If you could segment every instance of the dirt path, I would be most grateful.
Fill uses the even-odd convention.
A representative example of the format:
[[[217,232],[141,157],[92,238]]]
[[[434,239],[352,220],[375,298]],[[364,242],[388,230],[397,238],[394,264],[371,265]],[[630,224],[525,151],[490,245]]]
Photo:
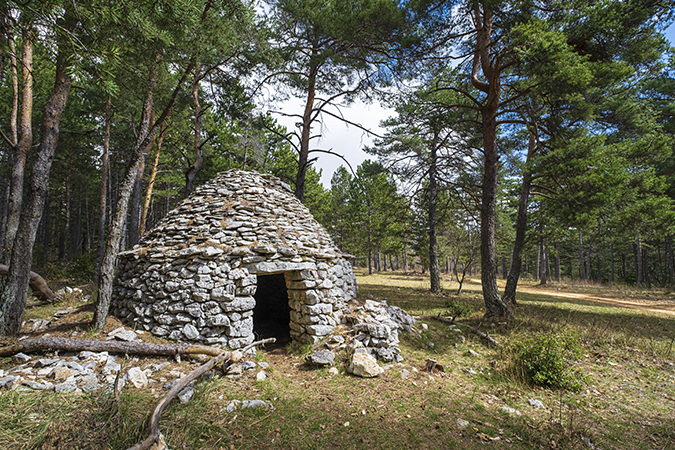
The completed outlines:
[[[544,295],[556,297],[582,300],[591,302],[600,303],[604,305],[638,310],[670,316],[675,316],[675,301],[663,299],[659,300],[635,299],[628,300],[611,297],[601,297],[585,293],[580,293],[553,291],[531,286],[519,286],[517,291],[523,293]],[[471,279],[472,282],[480,283],[480,279]],[[499,283],[500,288],[504,288],[504,283]]]

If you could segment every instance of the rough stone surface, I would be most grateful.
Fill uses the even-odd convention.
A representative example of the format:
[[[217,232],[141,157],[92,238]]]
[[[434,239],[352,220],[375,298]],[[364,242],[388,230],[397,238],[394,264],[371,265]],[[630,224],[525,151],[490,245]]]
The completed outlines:
[[[335,355],[332,351],[328,350],[321,350],[306,356],[305,358],[307,362],[313,365],[324,366],[330,366],[334,365]]]
[[[362,306],[355,301],[351,302],[344,308],[341,320],[343,324],[351,326],[354,335],[352,344],[365,348],[360,352],[366,352],[380,361],[389,362],[401,362],[403,358],[400,353],[399,342],[399,331],[411,331],[415,319],[402,309],[394,306],[389,306],[386,301],[379,301],[368,298]]]
[[[127,372],[128,381],[132,383],[137,389],[142,389],[146,387],[148,383],[147,375],[138,367],[133,367]]]
[[[384,369],[378,365],[375,358],[366,353],[354,353],[349,366],[349,372],[357,376],[368,378],[375,377],[384,372]]]
[[[252,311],[256,303],[254,297],[259,275],[284,274],[291,310],[291,336],[295,341],[312,343],[331,333],[340,320],[344,306],[356,296],[356,281],[348,255],[341,254],[326,231],[297,199],[286,185],[273,176],[230,169],[195,190],[194,194],[167,215],[134,249],[120,254],[119,270],[113,293],[112,313],[138,330],[144,330],[166,338],[224,345],[239,348],[253,341]]]

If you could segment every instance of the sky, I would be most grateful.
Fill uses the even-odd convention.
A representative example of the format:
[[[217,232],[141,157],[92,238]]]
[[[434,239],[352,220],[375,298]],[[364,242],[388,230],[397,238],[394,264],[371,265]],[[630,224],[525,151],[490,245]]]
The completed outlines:
[[[362,150],[364,146],[372,145],[373,136],[356,127],[348,125],[338,119],[324,115],[320,138],[313,141],[311,148],[329,149],[347,159],[354,170],[366,159],[376,159],[376,156],[369,155]],[[342,113],[346,119],[374,132],[381,135],[386,131],[379,126],[381,120],[393,115],[394,111],[383,107],[376,102],[368,104],[358,101],[348,107],[342,108]],[[314,166],[322,171],[321,181],[325,188],[330,188],[330,181],[333,174],[341,165],[345,165],[344,161],[336,156],[320,153]],[[299,99],[292,99],[279,106],[281,111],[291,114],[301,113],[303,109],[303,102]],[[290,130],[294,128],[298,119],[275,115],[279,122]],[[666,30],[665,34],[671,45],[675,47],[675,23]]]

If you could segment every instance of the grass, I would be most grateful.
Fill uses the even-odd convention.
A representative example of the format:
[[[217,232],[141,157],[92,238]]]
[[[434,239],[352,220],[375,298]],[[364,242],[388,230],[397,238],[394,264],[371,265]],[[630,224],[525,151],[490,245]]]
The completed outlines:
[[[362,379],[346,374],[343,366],[339,366],[340,375],[330,376],[327,370],[305,367],[303,356],[309,348],[300,346],[258,352],[256,359],[270,363],[269,378],[259,383],[249,376],[233,379],[216,376],[197,384],[197,393],[187,405],[172,404],[165,412],[160,426],[171,448],[206,449],[234,449],[440,448],[477,449],[489,444],[495,448],[568,449],[589,449],[587,442],[602,449],[675,449],[675,348],[675,316],[574,298],[558,297],[531,289],[521,292],[513,323],[483,323],[480,284],[465,283],[461,301],[471,305],[457,321],[487,331],[503,346],[489,347],[478,337],[465,331],[463,341],[448,325],[432,320],[425,321],[428,330],[400,336],[404,363],[391,365],[378,379]],[[6,449],[45,448],[126,449],[145,436],[145,422],[156,400],[155,393],[124,388],[119,405],[106,393],[79,396],[0,391],[0,441]],[[531,335],[561,333],[577,336],[582,354],[571,363],[583,375],[579,392],[542,388],[530,384],[517,364],[517,344]],[[455,285],[445,282],[443,294],[433,295],[427,291],[428,279],[391,273],[358,276],[360,298],[377,298],[399,306],[418,316],[443,315],[456,297],[451,292]],[[668,294],[642,295],[636,291],[569,286],[558,291],[642,301],[662,301]],[[275,409],[225,411],[229,401],[258,398],[269,401]],[[426,358],[435,358],[444,368],[444,372],[424,373]],[[49,315],[37,307],[26,312],[29,318]],[[73,318],[76,323],[88,314],[86,306]],[[470,426],[459,430],[457,419],[468,420]],[[544,408],[530,406],[529,399],[542,401]],[[6,359],[0,368],[10,366]]]

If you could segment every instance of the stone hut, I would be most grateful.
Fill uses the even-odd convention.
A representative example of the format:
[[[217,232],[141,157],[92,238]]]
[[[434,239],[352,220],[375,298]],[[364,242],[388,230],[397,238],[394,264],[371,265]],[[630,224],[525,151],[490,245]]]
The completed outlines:
[[[195,193],[173,210],[131,250],[120,254],[118,274],[113,292],[112,313],[137,329],[147,330],[158,336],[176,340],[226,345],[234,349],[243,347],[258,338],[272,336],[288,341],[313,342],[331,333],[340,322],[343,307],[356,295],[356,282],[349,256],[341,254],[327,232],[293,194],[288,186],[274,176],[236,170],[219,173],[215,179],[196,189]]]

